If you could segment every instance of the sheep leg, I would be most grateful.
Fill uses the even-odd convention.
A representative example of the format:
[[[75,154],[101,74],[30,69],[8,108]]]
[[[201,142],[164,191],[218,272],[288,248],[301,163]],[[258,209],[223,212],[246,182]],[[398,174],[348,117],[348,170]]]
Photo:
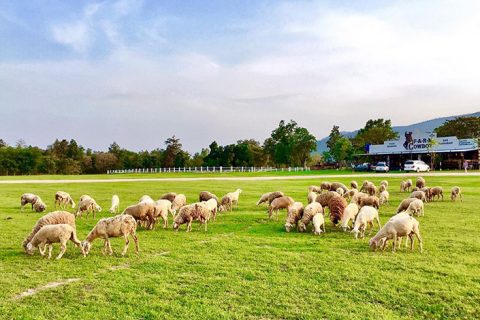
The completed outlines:
[[[107,241],[109,240],[105,239],[104,240],[104,245],[102,249],[102,253],[104,256],[107,252],[107,248],[108,244]]]
[[[126,253],[130,242],[128,236],[128,234],[124,234],[125,244],[124,248],[122,252],[122,256],[124,256]]]
[[[396,248],[398,237],[396,233],[394,233],[393,236],[393,241],[392,252],[395,252],[396,250]]]
[[[51,258],[53,247],[53,245],[51,244],[49,244],[49,248],[48,259],[52,259]]]
[[[414,238],[412,234],[409,234],[408,237],[410,240],[410,249],[413,253],[414,243]],[[406,247],[407,249],[407,244]]]
[[[106,239],[107,243],[107,246],[109,251],[109,255],[113,255],[113,252],[109,238]]]
[[[187,231],[185,232],[190,232],[191,230],[192,219],[189,219],[188,223],[187,224]]]
[[[134,230],[131,234],[131,235],[134,240],[136,250],[136,254],[140,253],[139,252],[139,247],[138,238],[135,233]]]
[[[38,247],[39,253],[40,251],[41,256],[45,256],[46,245],[44,244],[42,245],[41,243]],[[42,248],[43,246],[43,250]]]
[[[57,260],[61,259],[63,255],[66,251],[67,247],[66,245],[66,241],[65,241],[61,243],[61,250],[59,254],[56,258],[56,260]]]
[[[418,228],[414,229],[413,231],[415,235],[419,241],[420,253],[424,252],[423,251],[423,241]],[[413,248],[412,249],[413,251]]]
[[[325,223],[323,223],[322,227],[323,225],[323,232],[325,233],[326,232],[325,227]]]
[[[205,226],[204,231],[207,232],[207,230],[208,220],[205,220],[204,224],[205,222]]]
[[[376,218],[379,228],[379,231],[381,229],[381,225],[378,215]],[[372,226],[373,228],[373,223]]]

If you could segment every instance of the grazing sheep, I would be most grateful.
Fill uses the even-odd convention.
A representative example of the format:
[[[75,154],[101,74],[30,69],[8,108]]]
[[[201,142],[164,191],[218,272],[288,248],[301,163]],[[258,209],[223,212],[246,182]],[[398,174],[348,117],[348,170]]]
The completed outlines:
[[[423,216],[424,214],[424,202],[418,199],[414,199],[409,205],[406,211],[408,213],[415,215]]]
[[[157,210],[154,204],[142,202],[138,203],[139,204],[129,206],[124,210],[122,214],[131,216],[135,218],[136,222],[145,222],[147,228],[152,229],[154,225]]]
[[[383,180],[380,182],[380,186],[384,185],[385,187],[385,189],[387,189],[389,185],[389,182],[387,180]]]
[[[280,197],[284,196],[284,193],[280,191],[276,191],[274,192],[270,192],[263,194],[257,203],[257,206],[263,203],[268,202],[268,205],[270,205],[273,200]]]
[[[369,196],[369,195],[365,193],[361,192],[359,192],[352,196],[351,202],[354,203],[355,203],[360,206],[362,199],[370,197]]]
[[[382,192],[387,190],[387,187],[386,186],[382,184],[382,185],[379,186],[378,190],[378,194],[382,193]]]
[[[170,200],[166,198],[162,197],[161,199],[165,199],[168,200],[172,202],[172,210],[176,213],[179,209],[187,204],[186,196],[183,194],[179,194],[175,196],[173,200]]]
[[[291,197],[285,196],[274,199],[272,202],[269,206],[268,211],[269,219],[273,218],[272,217],[272,215],[275,211],[276,220],[278,221],[278,218],[279,210],[283,209],[287,209],[292,205],[294,204],[294,200]]]
[[[325,233],[326,232],[325,227],[325,221],[324,217],[323,212],[322,212],[315,214],[312,219],[313,231],[315,235],[319,235],[323,232]],[[323,231],[322,231],[321,227],[323,226]]]
[[[96,211],[101,212],[101,207],[96,203],[94,199],[89,196],[85,195],[83,195],[80,199],[75,215],[76,216],[81,218],[83,213],[86,212],[86,217],[88,218],[88,213],[93,213],[93,217],[95,220],[95,215]]]
[[[362,197],[359,201],[359,207],[361,208],[364,206],[371,206],[377,209],[378,211],[380,204],[380,202],[378,197],[374,196],[369,196],[367,197]]]
[[[257,206],[261,204],[266,203],[268,201],[269,197],[272,193],[273,192],[266,192],[268,193],[264,193],[257,202],[256,204]]]
[[[110,213],[118,213],[119,209],[119,206],[120,200],[117,194],[112,196],[111,206],[109,210]]]
[[[202,203],[204,203],[209,211],[210,213],[209,220],[208,218],[209,222],[212,217],[215,222],[218,208],[218,204],[216,199],[212,198],[207,201],[203,201]]]
[[[339,195],[343,197],[346,192],[343,192],[345,191],[341,188],[337,188],[339,189],[336,189],[336,191]]]
[[[26,193],[21,196],[21,212],[23,212],[24,206],[29,203],[31,204],[32,208],[32,210],[34,210],[39,213],[45,211],[47,207],[45,203],[43,203],[43,202],[39,196],[34,194],[28,193]]]
[[[312,186],[314,185],[310,186],[309,185],[308,190],[309,194],[310,192],[321,193],[322,191],[321,187],[317,186]]]
[[[414,240],[413,236],[415,235],[419,241],[420,245],[420,252],[423,253],[423,242],[420,234],[419,227],[419,222],[414,218],[410,216],[401,213],[396,217],[392,217],[377,233],[374,237],[370,239],[369,244],[370,248],[375,251],[380,248],[384,250],[389,239],[393,239],[392,251],[395,252],[397,245],[397,240],[401,237],[409,236],[411,243],[411,250],[413,251],[414,244]]]
[[[428,201],[427,200],[425,192],[421,191],[415,191],[410,194],[410,198],[416,198],[422,200],[424,202]]]
[[[91,244],[95,239],[100,238],[104,239],[104,245],[102,251],[103,255],[108,251],[111,256],[113,253],[109,238],[123,236],[125,240],[125,246],[122,252],[123,257],[126,253],[130,242],[128,237],[131,236],[135,242],[136,252],[138,255],[139,249],[138,239],[136,235],[137,222],[133,216],[126,214],[122,214],[113,217],[100,219],[81,244],[86,254],[88,254],[91,248]]]
[[[309,192],[307,196],[307,203],[309,204],[313,202],[315,202],[316,196],[317,198],[317,193],[313,192]]]
[[[334,225],[337,225],[341,220],[343,216],[344,211],[347,206],[347,204],[346,200],[342,197],[332,197],[328,203],[328,205],[330,212],[330,219]]]
[[[55,243],[61,243],[61,250],[59,254],[56,258],[57,260],[61,258],[66,251],[67,247],[67,241],[70,240],[77,246],[80,246],[82,254],[85,256],[85,253],[80,241],[79,241],[77,237],[75,228],[68,224],[56,224],[54,225],[46,225],[41,228],[34,236],[31,241],[27,244],[26,249],[28,254],[33,255],[33,251],[38,247],[39,252],[42,256],[46,256],[45,255],[46,248],[48,244],[49,250],[48,255],[48,259],[52,258],[51,257],[53,247],[52,244]]]
[[[369,180],[364,180],[362,184],[362,186],[359,191],[361,192],[365,192],[365,189],[367,185],[371,183],[372,182],[367,181]]]
[[[352,221],[352,226],[358,213],[360,209],[358,205],[357,204],[352,202],[353,203],[348,204],[344,211],[344,213],[342,217],[341,226],[343,230],[344,231],[345,231],[349,228],[348,223],[349,225],[349,221]]]
[[[351,189],[343,196],[346,198],[348,198],[352,199],[360,192],[356,189]]]
[[[343,184],[338,182],[335,182],[330,185],[330,191],[334,191],[338,192],[338,190],[339,188],[343,190],[343,193],[344,193],[348,192],[348,188]],[[341,195],[343,196],[343,194]]]
[[[22,244],[23,248],[26,250],[28,244],[39,230],[44,226],[48,225],[63,224],[69,224],[74,228],[76,227],[75,222],[75,216],[69,212],[63,211],[55,211],[45,215],[39,219],[37,221],[31,232],[24,240]]]
[[[421,192],[422,190],[425,194],[427,202],[429,201],[431,197],[431,193],[430,188],[426,187],[424,187],[420,189]]]
[[[290,231],[293,227],[297,225],[298,221],[302,218],[304,211],[303,204],[300,202],[294,202],[288,209],[285,225],[285,228],[286,232],[290,232]]]
[[[323,216],[323,209],[321,205],[317,202],[313,202],[305,207],[303,211],[303,215],[298,223],[298,231],[301,232],[305,232],[308,225],[312,220],[314,216],[318,214]],[[325,230],[325,225],[324,227],[324,232]]]
[[[75,203],[72,198],[67,192],[61,191],[57,191],[55,195],[55,207],[56,209],[58,205],[60,208],[64,208],[68,205],[71,205],[71,208],[75,208]]]
[[[438,186],[436,187],[429,188],[429,200],[434,201],[436,196],[439,201],[441,195],[442,201],[444,200],[443,193],[443,188]]]
[[[232,202],[232,209],[234,205],[237,209],[238,207],[238,205],[239,197],[242,192],[242,190],[241,189],[237,189],[237,190],[233,192],[227,193],[227,197],[228,196],[231,198]]]
[[[357,189],[358,191],[358,185],[357,181],[351,181],[350,183],[351,189]]]
[[[208,191],[201,191],[199,194],[199,202],[211,200],[209,199],[215,199],[217,203],[219,202],[218,197],[214,194]]]
[[[380,230],[381,226],[379,218],[378,210],[373,207],[369,206],[363,206],[360,210],[355,220],[353,228],[352,233],[354,233],[354,238],[357,239],[360,232],[361,238],[364,238],[365,232],[368,225],[372,225],[371,226],[370,234],[374,227],[374,220],[376,220]]]
[[[364,191],[371,196],[375,195],[377,193],[377,189],[375,185],[372,183],[370,183],[366,185]]]
[[[172,192],[168,193],[166,193],[161,196],[160,199],[163,199],[168,200],[173,203],[175,198],[177,195],[176,193]]]
[[[460,187],[456,186],[454,186],[451,191],[451,199],[452,201],[456,201],[456,198],[459,197],[460,197],[461,202],[463,202],[462,193]]]
[[[379,196],[379,204],[381,205],[385,204],[389,204],[389,192],[386,190],[385,190],[381,192]]]
[[[416,198],[407,198],[403,200],[402,201],[399,205],[396,212],[397,213],[407,210],[409,206],[412,202],[416,200]]]
[[[424,188],[426,186],[426,182],[424,178],[421,177],[417,177],[416,183],[416,187],[420,189]]]
[[[403,192],[410,192],[410,188],[411,189],[413,184],[411,179],[407,179],[407,180],[401,182],[400,187],[400,191]]]
[[[315,200],[315,201],[319,203],[324,207],[328,206],[328,202],[333,198],[335,197],[339,197],[338,193],[332,191],[328,191],[325,193],[323,193],[317,196]]]
[[[142,203],[153,204],[156,202],[148,195],[143,195],[139,200],[138,204],[139,203]]]
[[[227,194],[223,196],[220,203],[219,210],[220,212],[227,211],[232,211],[233,209],[233,200],[230,194]]]
[[[155,201],[154,205],[155,207],[155,220],[154,224],[156,224],[158,217],[161,217],[164,223],[162,227],[167,228],[168,226],[168,218],[169,212],[173,217],[174,215],[172,208],[172,203],[168,200],[164,199],[160,199],[160,200]],[[154,225],[153,228],[154,230]]]
[[[173,229],[177,232],[181,224],[187,223],[187,228],[186,232],[191,232],[191,227],[192,221],[197,220],[202,224],[205,224],[205,231],[207,231],[207,224],[209,216],[210,215],[207,208],[203,205],[198,203],[194,203],[194,204],[183,206],[174,220]]]
[[[328,182],[322,182],[320,186],[322,192],[323,190],[327,191],[330,191],[331,187],[331,184]]]

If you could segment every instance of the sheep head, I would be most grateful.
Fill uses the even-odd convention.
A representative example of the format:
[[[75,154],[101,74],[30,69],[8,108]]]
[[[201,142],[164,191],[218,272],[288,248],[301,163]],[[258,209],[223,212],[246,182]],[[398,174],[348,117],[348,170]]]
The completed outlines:
[[[81,245],[83,249],[84,256],[88,255],[89,252],[91,248],[91,243],[87,241],[83,241],[81,244]]]
[[[30,255],[33,255],[34,254],[34,250],[37,248],[30,242],[29,242],[26,247],[26,253]]]

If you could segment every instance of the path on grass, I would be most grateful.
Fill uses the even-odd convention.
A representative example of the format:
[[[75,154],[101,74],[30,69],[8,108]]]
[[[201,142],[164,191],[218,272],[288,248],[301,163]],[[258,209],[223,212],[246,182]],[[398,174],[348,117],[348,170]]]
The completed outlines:
[[[480,177],[480,172],[473,172],[469,173],[457,172],[452,173],[444,172],[431,172],[427,173],[397,173],[393,174],[387,173],[357,174],[301,175],[303,176],[281,176],[247,177],[223,177],[167,178],[129,178],[107,179],[81,179],[71,180],[67,179],[33,180],[0,180],[0,184],[57,184],[80,183],[110,183],[133,182],[178,182],[201,181],[260,181],[283,180],[315,180],[341,178],[363,178],[372,177],[385,178],[421,176],[456,176],[454,177],[462,176],[469,177],[473,176]]]

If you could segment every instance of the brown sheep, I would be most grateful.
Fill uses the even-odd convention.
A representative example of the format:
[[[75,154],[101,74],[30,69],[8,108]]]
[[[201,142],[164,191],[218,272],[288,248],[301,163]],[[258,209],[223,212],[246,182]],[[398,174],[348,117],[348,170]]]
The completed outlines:
[[[328,182],[322,182],[320,186],[320,187],[322,191],[324,190],[329,191],[331,188],[331,184]]]
[[[415,191],[411,193],[410,198],[416,198],[422,200],[424,202],[428,201],[427,200],[425,192],[421,191]]]
[[[358,185],[357,181],[351,181],[350,183],[351,189],[357,189],[358,191]]]
[[[456,186],[452,188],[451,193],[451,199],[452,201],[456,201],[456,198],[459,196],[462,203],[463,201],[462,195],[460,187]]]
[[[334,197],[332,198],[331,198],[328,204],[328,205],[330,212],[330,219],[334,225],[337,225],[341,220],[343,216],[344,211],[347,206],[347,202],[346,201],[343,197]]]
[[[23,248],[26,250],[27,245],[38,231],[45,225],[60,224],[68,224],[75,228],[76,227],[75,220],[75,216],[69,212],[63,211],[57,211],[46,214],[42,218],[38,219],[34,227],[29,235],[25,239],[22,244]]]
[[[179,214],[175,217],[173,227],[173,229],[177,232],[181,224],[187,224],[187,228],[186,232],[191,232],[191,227],[192,221],[197,220],[202,224],[205,224],[205,231],[207,231],[207,225],[210,214],[209,209],[204,205],[199,203],[195,203],[187,206],[184,206],[180,209]]]
[[[286,196],[282,196],[284,197],[277,198],[273,200],[269,207],[268,211],[269,219],[271,219],[274,212],[275,212],[276,217],[277,222],[278,218],[279,210],[284,209],[288,209],[290,206],[294,204],[294,200],[290,197]]]
[[[166,193],[161,196],[160,199],[163,199],[168,200],[173,203],[174,200],[177,195],[176,193],[172,192],[168,193]]]
[[[342,189],[344,193],[346,193],[348,192],[348,188],[343,184],[338,182],[335,182],[330,185],[330,191],[336,191],[340,188]]]
[[[396,213],[401,213],[399,212],[405,211],[407,210],[410,204],[411,203],[417,199],[415,198],[407,198],[403,200],[402,201],[399,205],[397,209]]]
[[[324,207],[327,207],[330,200],[334,197],[340,197],[338,193],[333,191],[329,191],[325,193],[323,193],[321,194],[316,197],[315,201],[321,204],[323,208]]]
[[[416,187],[419,189],[421,189],[425,187],[426,186],[426,182],[424,178],[420,177],[417,177],[416,183]]]
[[[156,214],[156,208],[154,204],[148,203],[143,203],[143,202],[138,204],[129,206],[124,210],[122,214],[132,215],[138,223],[144,221],[148,229],[152,229],[154,226]]]
[[[208,191],[201,191],[199,194],[199,202],[211,200],[209,199],[214,199],[218,202],[217,203],[219,202],[218,198],[215,194],[211,193]]]
[[[375,196],[367,196],[369,197],[364,197],[360,198],[359,203],[359,207],[361,208],[364,206],[371,206],[377,209],[378,210],[380,205],[379,202],[379,198]]]
[[[310,186],[309,185],[308,192],[312,192],[321,193],[322,191],[321,187],[317,186],[312,186],[314,185]]]
[[[442,201],[444,200],[443,193],[443,188],[438,186],[436,187],[429,188],[429,199],[430,201],[434,201],[435,200],[435,196],[437,196],[438,201],[439,200],[441,195]]]
[[[288,208],[288,211],[285,224],[285,228],[286,232],[290,232],[290,231],[293,227],[297,225],[298,221],[302,218],[304,211],[303,204],[300,202],[296,202]]]

